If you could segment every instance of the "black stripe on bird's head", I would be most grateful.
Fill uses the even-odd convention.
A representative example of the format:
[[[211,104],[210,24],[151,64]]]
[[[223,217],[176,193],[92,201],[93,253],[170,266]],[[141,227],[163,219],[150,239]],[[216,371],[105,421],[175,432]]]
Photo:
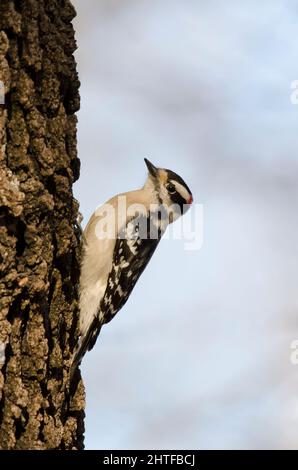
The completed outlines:
[[[153,183],[159,196],[159,200],[164,204],[169,206],[175,204],[179,206],[182,214],[186,212],[186,211],[193,202],[193,197],[190,189],[183,179],[177,174],[171,170],[168,169],[158,168],[145,158],[145,162],[147,166],[149,173],[149,177]]]

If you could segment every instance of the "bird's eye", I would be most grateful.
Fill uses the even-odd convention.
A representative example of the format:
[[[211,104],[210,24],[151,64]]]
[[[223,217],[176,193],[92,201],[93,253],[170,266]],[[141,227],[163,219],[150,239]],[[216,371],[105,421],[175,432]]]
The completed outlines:
[[[176,191],[176,189],[174,185],[170,183],[166,186],[166,188],[169,193],[170,194],[174,194]]]

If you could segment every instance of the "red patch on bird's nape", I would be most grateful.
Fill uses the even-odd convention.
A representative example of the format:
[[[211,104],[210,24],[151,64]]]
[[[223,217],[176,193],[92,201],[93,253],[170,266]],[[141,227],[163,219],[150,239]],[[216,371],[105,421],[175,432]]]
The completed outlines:
[[[193,196],[191,195],[188,201],[188,205],[191,205],[193,202]]]

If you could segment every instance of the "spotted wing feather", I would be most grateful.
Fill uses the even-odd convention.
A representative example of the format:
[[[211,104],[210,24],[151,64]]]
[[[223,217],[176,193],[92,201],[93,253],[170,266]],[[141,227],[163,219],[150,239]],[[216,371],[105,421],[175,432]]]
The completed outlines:
[[[155,233],[154,239],[150,230],[152,227],[152,217],[138,216],[129,221],[120,233],[116,241],[114,250],[112,268],[108,277],[105,293],[100,303],[98,312],[90,326],[85,337],[81,339],[80,347],[76,355],[76,363],[78,363],[87,350],[92,350],[100,331],[102,325],[109,322],[124,305],[128,299],[135,285],[151,258],[162,236],[162,232],[159,228]]]

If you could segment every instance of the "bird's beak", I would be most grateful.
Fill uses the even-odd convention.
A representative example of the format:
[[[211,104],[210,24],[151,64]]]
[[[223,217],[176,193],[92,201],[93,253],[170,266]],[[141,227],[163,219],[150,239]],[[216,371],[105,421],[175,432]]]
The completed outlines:
[[[156,177],[158,169],[146,158],[144,160],[148,169],[149,173],[154,177]]]

